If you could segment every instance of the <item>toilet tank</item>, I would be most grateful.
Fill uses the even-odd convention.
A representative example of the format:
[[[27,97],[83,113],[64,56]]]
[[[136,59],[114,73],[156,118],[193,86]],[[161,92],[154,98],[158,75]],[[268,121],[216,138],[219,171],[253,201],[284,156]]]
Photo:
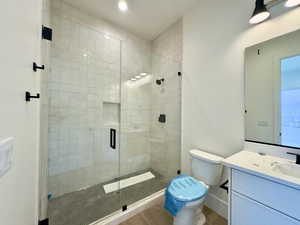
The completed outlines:
[[[210,186],[214,186],[219,184],[222,175],[223,167],[222,162],[224,158],[205,152],[201,150],[197,150],[193,149],[195,150],[190,150],[191,161],[192,167],[192,176]]]

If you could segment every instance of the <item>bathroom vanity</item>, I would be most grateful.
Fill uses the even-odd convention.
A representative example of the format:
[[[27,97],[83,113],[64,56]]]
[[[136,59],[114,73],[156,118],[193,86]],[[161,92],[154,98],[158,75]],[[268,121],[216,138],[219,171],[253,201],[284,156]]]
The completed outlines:
[[[229,210],[228,221],[229,225],[300,225],[300,165],[296,165],[295,160],[290,160],[249,151],[242,151],[224,160],[224,165],[228,167],[230,171],[229,180]]]

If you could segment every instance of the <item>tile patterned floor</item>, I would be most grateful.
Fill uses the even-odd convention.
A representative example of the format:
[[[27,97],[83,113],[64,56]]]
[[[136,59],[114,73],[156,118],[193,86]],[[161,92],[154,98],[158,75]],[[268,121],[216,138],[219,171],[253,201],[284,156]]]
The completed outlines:
[[[152,171],[155,174],[156,178],[132,186],[121,190],[120,192],[116,192],[105,194],[103,187],[103,184],[96,185],[85,190],[69,193],[57,198],[51,199],[49,202],[48,209],[49,221],[50,225],[87,225],[120,209],[125,204],[129,205],[150,195],[162,189],[166,186],[167,182],[163,177],[156,172]],[[146,171],[142,171],[139,173],[143,173]],[[137,173],[131,176],[138,175]]]
[[[173,218],[170,214],[165,211],[161,205],[157,205],[155,206],[150,208],[144,211],[124,222],[119,225],[172,225],[173,223]],[[227,225],[227,220],[224,218],[220,216],[210,209],[206,207],[204,207],[203,211],[206,216],[207,221],[205,225]]]

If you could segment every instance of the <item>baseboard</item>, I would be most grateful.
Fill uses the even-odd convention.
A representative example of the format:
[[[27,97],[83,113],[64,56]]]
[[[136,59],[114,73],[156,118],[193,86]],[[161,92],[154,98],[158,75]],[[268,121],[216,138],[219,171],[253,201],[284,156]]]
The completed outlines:
[[[49,218],[45,219],[41,221],[39,221],[38,225],[49,225],[49,219],[47,219]]]
[[[227,219],[228,217],[228,203],[225,201],[216,196],[215,194],[209,193],[205,201],[205,205],[209,208],[213,210],[218,214],[223,217]]]

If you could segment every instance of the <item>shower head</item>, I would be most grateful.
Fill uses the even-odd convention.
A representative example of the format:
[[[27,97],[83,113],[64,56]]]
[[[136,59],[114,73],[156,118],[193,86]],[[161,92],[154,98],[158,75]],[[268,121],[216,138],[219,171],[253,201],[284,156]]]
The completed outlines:
[[[156,84],[159,85],[160,85],[164,82],[164,78],[156,80]]]

